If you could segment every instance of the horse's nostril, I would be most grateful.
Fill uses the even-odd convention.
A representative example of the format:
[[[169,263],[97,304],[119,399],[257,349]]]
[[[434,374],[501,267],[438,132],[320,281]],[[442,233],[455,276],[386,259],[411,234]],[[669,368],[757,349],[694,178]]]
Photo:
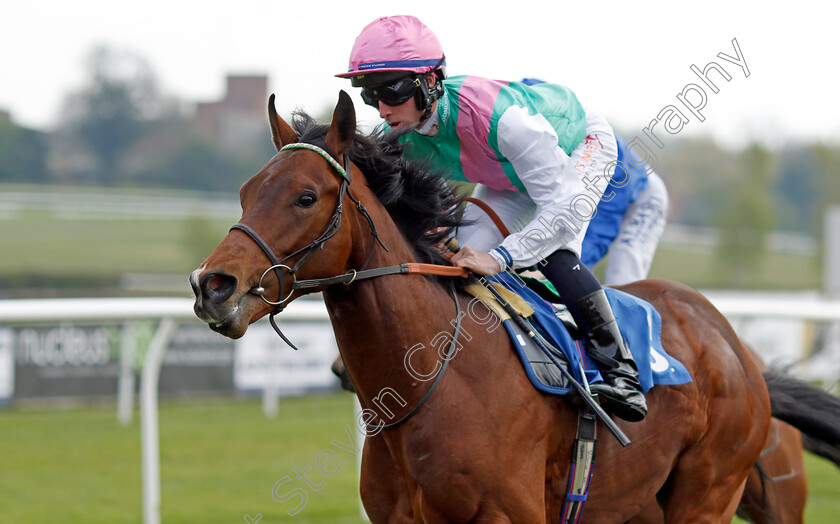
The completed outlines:
[[[237,288],[237,280],[234,276],[223,273],[211,273],[202,278],[201,287],[202,292],[205,298],[212,302],[221,302],[229,298]]]
[[[224,279],[217,275],[213,275],[208,281],[207,284],[208,288],[213,291],[217,291],[221,287],[224,285]]]

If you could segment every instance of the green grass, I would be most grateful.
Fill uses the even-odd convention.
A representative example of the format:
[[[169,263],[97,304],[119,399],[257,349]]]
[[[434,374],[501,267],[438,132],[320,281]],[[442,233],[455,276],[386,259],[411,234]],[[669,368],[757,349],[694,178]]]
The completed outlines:
[[[694,288],[710,289],[730,288],[732,283],[725,279],[724,273],[720,268],[718,259],[714,250],[688,249],[661,244],[657,251],[649,274],[650,278],[660,278],[680,282]],[[757,266],[750,271],[747,280],[743,285],[751,289],[778,290],[818,289],[823,285],[822,274],[818,257],[783,253],[766,254]]]
[[[333,438],[346,442],[345,427],[351,423],[352,401],[348,393],[281,399],[278,417],[268,420],[262,415],[260,403],[254,400],[207,400],[195,403],[164,401],[160,409],[160,436],[162,495],[161,517],[164,523],[222,523],[243,522],[244,515],[263,515],[261,523],[292,522],[303,524],[361,524],[356,483],[356,455],[336,448],[329,443]],[[63,411],[10,409],[0,412],[0,514],[3,522],[28,523],[141,523],[142,513],[139,421],[126,428],[117,425],[113,405]],[[840,512],[840,471],[832,463],[809,455],[805,461],[811,487],[805,522],[810,524],[835,523]],[[287,475],[291,480],[276,490],[279,497],[298,487],[308,494],[308,503],[294,517],[287,514],[301,499],[295,498],[282,504],[271,497],[274,484]],[[324,477],[314,469],[316,456],[324,449],[334,449],[342,469],[333,477]],[[303,470],[310,466],[307,476],[322,489],[318,492],[296,478],[295,468]]]
[[[50,204],[24,206],[4,213],[4,206],[14,208],[12,196],[0,200],[0,287],[7,295],[21,297],[34,288],[64,288],[63,295],[92,296],[103,294],[127,294],[114,288],[120,276],[126,273],[151,273],[186,276],[212,251],[238,217],[235,205],[214,210],[213,214],[188,217],[166,218],[133,215],[112,209],[96,219],[62,213],[61,208]],[[651,277],[670,279],[701,289],[730,287],[726,271],[722,271],[713,249],[661,244],[650,272]],[[749,273],[741,286],[756,289],[819,289],[822,284],[819,257],[773,253],[765,256]],[[97,203],[84,201],[92,194],[114,202],[143,197],[149,208],[178,211],[203,209],[208,197],[180,192],[146,192],[131,189],[73,188],[24,186],[23,190],[48,196],[60,195],[61,199],[76,206],[96,208]],[[0,185],[0,198],[6,190],[11,196],[20,187]],[[236,200],[235,194],[221,196],[229,203]],[[145,205],[132,200],[137,207]]]
[[[333,467],[344,461],[338,474],[325,480],[315,469],[315,457],[335,439],[347,442],[345,426],[352,422],[352,403],[349,394],[282,399],[278,417],[266,420],[257,401],[218,400],[190,403],[163,402],[160,409],[161,513],[163,523],[219,523],[242,522],[245,515],[263,514],[263,523],[285,521],[304,523],[359,522],[355,455],[339,449]],[[21,410],[0,411],[0,447],[3,451],[0,468],[0,514],[3,522],[98,523],[138,523],[142,521],[141,457],[139,420],[126,429],[117,425],[113,406],[65,411]],[[294,509],[299,498],[281,504],[272,498],[272,486],[285,475],[292,479],[276,492],[280,496],[298,487],[307,491],[310,498],[304,508],[292,517],[285,512]],[[295,466],[302,470],[311,467],[308,476],[314,482],[326,482],[321,491],[315,491],[296,478]]]
[[[206,229],[205,236],[212,236],[213,244],[206,242],[204,246],[196,246],[192,233],[198,223],[193,219],[125,219],[113,220],[55,219],[51,214],[40,212],[29,212],[19,215],[18,219],[5,223],[0,233],[0,243],[4,246],[0,258],[0,273],[7,275],[41,273],[61,276],[82,275],[118,275],[131,272],[185,273],[191,271],[225,235],[233,220],[205,220],[197,225]]]
[[[806,508],[806,515],[805,522],[812,523],[822,523],[837,522],[840,515],[840,474],[834,464],[827,460],[810,455],[806,455],[806,470],[809,480],[809,499]]]

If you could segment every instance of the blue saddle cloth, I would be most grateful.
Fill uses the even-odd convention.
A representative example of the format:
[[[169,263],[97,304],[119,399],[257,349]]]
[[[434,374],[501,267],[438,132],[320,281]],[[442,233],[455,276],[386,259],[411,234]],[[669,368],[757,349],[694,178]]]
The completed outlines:
[[[645,393],[655,385],[676,385],[691,382],[691,376],[682,363],[666,353],[661,344],[661,317],[652,305],[632,295],[610,288],[604,288],[619,325],[620,330],[636,362],[639,372],[639,379]],[[595,364],[583,350],[583,340],[574,340],[556,314],[556,308],[518,280],[506,273],[501,273],[487,279],[501,284],[524,299],[536,312],[530,319],[537,330],[565,355],[571,371],[577,380],[581,380],[580,373],[581,361],[588,383],[594,383],[602,380]],[[568,388],[542,383],[534,372],[522,346],[517,342],[515,330],[508,319],[504,324],[523,363],[527,375],[537,389],[549,394],[564,395],[569,392]]]

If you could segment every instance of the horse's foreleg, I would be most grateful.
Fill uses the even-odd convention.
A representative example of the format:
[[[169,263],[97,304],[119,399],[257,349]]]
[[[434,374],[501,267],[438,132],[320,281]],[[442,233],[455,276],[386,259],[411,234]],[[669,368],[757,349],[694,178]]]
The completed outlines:
[[[363,452],[360,485],[360,493],[365,511],[373,524],[411,524],[416,523],[408,492],[407,486],[400,467],[392,459],[383,437],[379,435],[365,439]]]
[[[745,479],[737,490],[733,495],[730,502],[725,511],[721,522],[728,523],[732,521],[740,504],[747,481],[747,479]]]

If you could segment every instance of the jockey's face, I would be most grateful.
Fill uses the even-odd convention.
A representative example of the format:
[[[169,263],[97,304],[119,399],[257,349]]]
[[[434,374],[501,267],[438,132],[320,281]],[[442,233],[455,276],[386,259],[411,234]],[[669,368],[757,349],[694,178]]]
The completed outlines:
[[[397,106],[390,106],[379,100],[378,106],[380,117],[384,119],[389,126],[393,129],[397,129],[407,125],[418,124],[424,112],[418,109],[413,98]]]
[[[413,97],[398,105],[389,105],[380,100],[378,103],[379,114],[393,130],[401,127],[420,123],[425,111],[417,109],[417,105]],[[428,81],[430,86],[435,85],[436,79],[434,75],[430,75]]]

